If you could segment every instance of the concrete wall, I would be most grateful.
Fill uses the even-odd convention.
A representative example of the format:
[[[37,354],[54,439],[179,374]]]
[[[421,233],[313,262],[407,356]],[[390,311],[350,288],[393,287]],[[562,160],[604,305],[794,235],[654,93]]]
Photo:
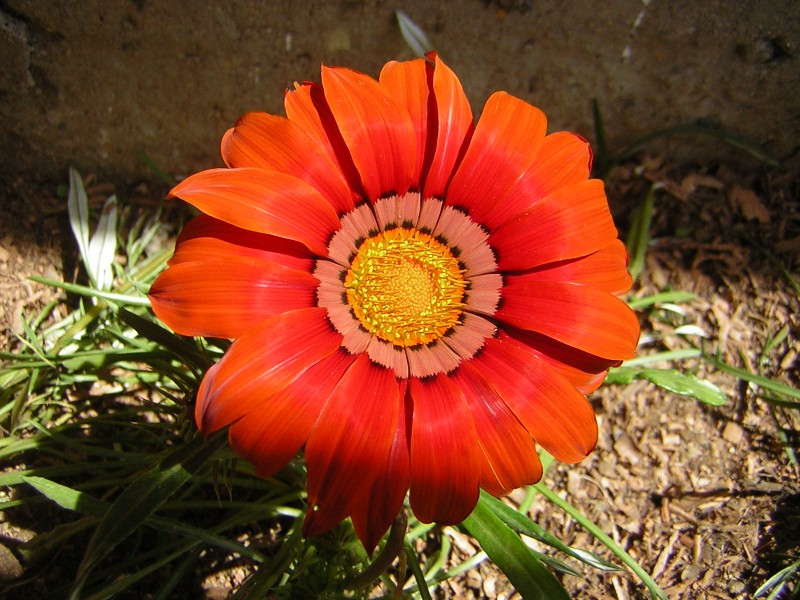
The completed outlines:
[[[346,65],[376,75],[385,60],[412,57],[394,20],[394,9],[400,5],[428,34],[444,59],[460,76],[477,113],[490,92],[502,88],[539,106],[549,115],[552,128],[569,128],[592,138],[591,100],[599,99],[612,149],[664,126],[706,120],[755,141],[780,158],[796,153],[800,116],[800,4],[794,0],[755,1],[577,0],[410,0],[391,2],[380,0],[237,0],[226,2],[131,0],[0,0],[0,172],[64,178],[68,165],[113,176],[136,178],[147,173],[139,154],[145,153],[164,171],[178,175],[219,164],[218,138],[246,110],[282,111],[282,90],[296,80],[317,80],[320,63]],[[672,145],[676,153],[707,157],[723,151],[721,145],[683,137]]]

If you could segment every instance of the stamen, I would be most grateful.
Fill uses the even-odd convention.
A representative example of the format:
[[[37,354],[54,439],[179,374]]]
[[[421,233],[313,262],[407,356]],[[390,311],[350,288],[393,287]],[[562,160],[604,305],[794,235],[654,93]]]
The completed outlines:
[[[458,261],[447,246],[442,244],[429,235],[413,228],[401,227],[382,232],[364,241],[352,261],[344,282],[348,302],[357,318],[368,332],[397,346],[410,347],[428,343],[441,337],[457,323],[464,306],[464,296],[467,283]]]

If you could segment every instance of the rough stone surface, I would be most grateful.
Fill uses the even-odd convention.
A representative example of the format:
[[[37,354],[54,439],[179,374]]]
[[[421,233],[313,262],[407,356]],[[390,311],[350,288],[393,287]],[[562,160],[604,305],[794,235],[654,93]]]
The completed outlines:
[[[246,110],[282,111],[282,90],[297,80],[318,80],[320,63],[345,65],[376,75],[384,61],[413,56],[400,34],[393,14],[398,3],[379,0],[241,1],[227,3],[137,0],[7,0],[0,2],[0,171],[63,179],[69,165],[127,178],[147,175],[143,154],[165,172],[178,175],[219,164],[218,145],[221,134]],[[779,158],[791,157],[798,150],[795,136],[800,120],[796,91],[800,88],[800,5],[792,0],[755,1],[580,0],[451,0],[434,4],[424,0],[406,0],[401,6],[427,33],[442,56],[460,76],[477,114],[489,93],[502,88],[545,109],[553,128],[569,128],[592,138],[592,99],[596,98],[602,110],[610,148],[619,149],[639,137],[666,126],[704,121],[754,141]],[[719,143],[687,144],[683,138],[681,149],[705,157],[724,151]]]

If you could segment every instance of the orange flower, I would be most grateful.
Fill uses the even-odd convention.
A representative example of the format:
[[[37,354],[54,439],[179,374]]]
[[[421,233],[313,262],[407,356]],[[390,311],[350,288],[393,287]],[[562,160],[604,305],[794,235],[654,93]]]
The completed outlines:
[[[322,67],[322,84],[297,84],[285,97],[286,118],[262,113],[247,113],[222,139],[222,155],[229,168],[205,170],[185,180],[170,192],[205,213],[187,224],[167,269],[153,285],[149,295],[156,315],[180,334],[236,339],[221,361],[208,371],[199,389],[195,420],[204,435],[228,426],[230,445],[265,477],[278,472],[305,445],[310,508],[303,529],[308,536],[322,533],[349,516],[366,548],[375,548],[410,492],[410,506],[421,522],[459,523],[472,512],[481,487],[497,496],[541,478],[535,443],[565,463],[579,461],[593,450],[597,437],[596,418],[584,395],[600,385],[608,368],[633,355],[640,329],[634,313],[616,296],[630,289],[626,252],[614,227],[601,181],[588,179],[591,157],[587,142],[569,132],[545,135],[546,119],[540,110],[501,91],[491,95],[476,125],[457,76],[435,55],[432,64],[421,60],[387,63],[378,81],[352,70]]]

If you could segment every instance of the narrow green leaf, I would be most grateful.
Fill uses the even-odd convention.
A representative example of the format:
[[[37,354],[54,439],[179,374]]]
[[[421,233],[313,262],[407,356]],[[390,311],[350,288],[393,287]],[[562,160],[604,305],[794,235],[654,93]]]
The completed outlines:
[[[646,365],[651,365],[658,362],[665,362],[683,360],[701,357],[703,353],[701,350],[694,348],[683,348],[678,350],[667,351],[644,355],[626,361],[622,364],[621,368],[636,367],[642,367]]]
[[[577,551],[564,543],[558,538],[551,534],[522,514],[498,499],[482,491],[481,500],[487,507],[509,527],[518,533],[528,536],[553,547],[593,567],[608,571],[620,570],[620,568],[590,552],[584,551]]]
[[[150,303],[149,299],[145,297],[140,297],[104,291],[86,286],[57,281],[37,276],[30,276],[30,280],[39,283],[53,287],[64,289],[70,292],[84,296],[95,298],[101,298],[116,303],[150,307]]]
[[[140,336],[157,344],[173,352],[185,361],[190,362],[198,368],[204,370],[210,367],[210,362],[208,358],[200,354],[197,349],[184,338],[151,321],[125,309],[119,309],[117,315],[122,322],[136,331]]]
[[[706,356],[706,361],[719,370],[734,376],[742,380],[779,394],[784,394],[792,398],[800,400],[800,389],[789,386],[773,380],[761,375],[758,375],[749,371],[732,366],[718,359]]]
[[[674,393],[694,398],[709,405],[718,406],[724,405],[727,400],[725,393],[709,381],[697,378],[696,376],[674,370],[644,369],[639,373],[639,377],[647,380],[656,385]]]
[[[482,496],[473,512],[462,524],[471,536],[476,539],[493,562],[503,571],[517,591],[527,600],[569,600],[569,595],[552,573],[534,555],[515,532],[508,527],[487,505],[483,496]]]
[[[76,581],[77,595],[91,569],[115,547],[132,533],[164,502],[168,499],[200,469],[204,466],[225,443],[225,436],[214,436],[207,440],[197,438],[183,447],[169,452],[155,465],[138,478],[122,492],[105,515],[88,544],[83,560],[78,570]]]
[[[400,9],[395,9],[396,17],[400,28],[401,34],[406,42],[416,55],[423,57],[434,48],[422,28],[415,23],[405,12]]]
[[[695,294],[688,292],[678,290],[676,291],[669,291],[634,299],[629,300],[628,305],[633,309],[638,310],[664,303],[675,303],[690,302],[698,298]]]
[[[43,495],[63,508],[93,516],[104,516],[109,508],[108,503],[99,500],[90,495],[38,476],[23,476],[22,480],[33,487]]]
[[[664,185],[659,182],[652,184],[634,215],[629,234],[626,243],[627,249],[630,256],[629,272],[635,281],[644,269],[645,256],[650,237],[650,228],[656,190],[661,189]]]
[[[89,254],[88,250],[89,242],[89,217],[88,200],[81,176],[76,170],[70,167],[69,172],[69,176],[70,182],[68,200],[68,211],[71,229],[78,245],[79,251],[83,260],[87,262]]]
[[[111,288],[113,281],[113,270],[112,265],[114,261],[117,243],[117,197],[113,194],[105,201],[97,228],[88,245],[89,261],[87,269],[95,285],[98,289],[106,291]]]
[[[768,599],[775,598],[783,589],[786,583],[795,573],[800,572],[800,559],[792,564],[777,572],[758,588],[754,594],[753,598],[758,598],[764,595],[772,589]]]
[[[713,406],[720,406],[726,403],[727,397],[723,391],[710,382],[699,378],[691,374],[683,373],[673,369],[638,368],[625,366],[610,369],[606,379],[607,383],[626,385],[637,379],[643,379],[671,392],[693,398]]]
[[[667,600],[667,596],[660,588],[652,578],[625,550],[580,511],[563,499],[555,492],[540,482],[533,486],[551,502],[565,512],[599,541],[605,545],[627,566],[637,575],[649,590],[652,599]]]

